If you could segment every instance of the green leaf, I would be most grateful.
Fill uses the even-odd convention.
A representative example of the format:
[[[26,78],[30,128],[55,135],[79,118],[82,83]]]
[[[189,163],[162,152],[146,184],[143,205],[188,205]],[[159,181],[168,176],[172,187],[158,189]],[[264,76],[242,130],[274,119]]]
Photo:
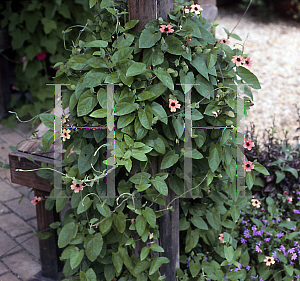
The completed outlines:
[[[139,105],[135,103],[123,102],[119,102],[115,107],[115,113],[113,113],[117,116],[125,115],[130,113],[138,109]]]
[[[164,249],[160,246],[156,244],[151,244],[150,249],[151,247],[151,250],[158,252],[164,252]]]
[[[63,248],[67,246],[70,242],[74,236],[75,229],[75,224],[74,222],[70,222],[64,226],[59,234],[58,241],[58,246],[59,248]],[[76,236],[76,233],[75,234]]]
[[[182,117],[178,116],[177,118],[174,116],[172,116],[172,123],[177,136],[178,136],[179,139],[182,135],[184,131],[184,121]]]
[[[248,172],[247,170],[246,175],[246,183],[250,190],[251,188],[252,190],[253,183],[254,185],[255,177],[253,170],[250,171],[252,172]]]
[[[135,25],[140,21],[138,20],[132,20],[128,22],[125,24],[125,29],[131,29],[135,27]]]
[[[208,56],[207,64],[207,68],[209,69],[215,66],[217,59],[217,54],[213,53],[210,53]]]
[[[81,55],[77,55],[69,59],[67,63],[67,66],[75,70],[81,70],[87,65],[88,65],[87,61],[91,58],[92,58],[92,55],[83,54]]]
[[[57,195],[56,202],[56,212],[59,213],[65,206],[68,200],[68,197],[65,190],[60,191]]]
[[[41,22],[42,22],[44,28],[44,32],[47,34],[49,34],[52,30],[56,30],[57,28],[56,22],[53,20],[46,18],[42,18]]]
[[[193,225],[200,229],[207,230],[208,230],[208,227],[204,220],[199,216],[194,215],[191,219],[190,221],[194,224]]]
[[[234,255],[234,250],[232,246],[229,247],[225,246],[224,247],[224,251],[225,257],[229,263],[232,262]]]
[[[112,216],[108,216],[110,217],[107,217],[104,221],[100,223],[100,230],[103,235],[105,235],[110,229],[112,225],[113,220]]]
[[[165,257],[161,257],[155,256],[151,263],[150,269],[149,271],[149,275],[151,275],[155,273],[160,267],[163,263],[169,263],[170,261],[169,259]]]
[[[93,200],[90,200],[89,197],[86,197],[84,200],[83,205],[82,203],[82,199],[78,205],[77,210],[77,214],[80,214],[86,211],[84,210],[88,210],[89,206],[90,207],[93,202]]]
[[[159,118],[158,120],[159,120],[167,125],[168,121],[167,114],[165,110],[162,106],[163,105],[161,105],[156,102],[152,102],[151,107],[152,111],[155,116]]]
[[[201,268],[201,266],[200,262],[195,263],[192,259],[189,264],[189,269],[192,275],[192,277],[198,276],[197,275],[199,272]]]
[[[118,274],[122,271],[123,263],[122,257],[121,257],[119,253],[112,253],[112,260],[117,273]]]
[[[93,8],[97,2],[97,0],[89,0],[89,4],[90,8]]]
[[[208,222],[215,230],[219,230],[220,226],[220,221],[218,217],[214,214],[209,211],[207,211],[206,214],[206,218]]]
[[[161,163],[161,169],[165,169],[169,168],[175,164],[178,160],[179,159],[179,155],[175,154],[175,152],[176,151],[172,150],[168,152],[164,157]]]
[[[143,127],[149,130],[151,130],[153,114],[152,116],[152,110],[151,108],[148,104],[144,107],[146,108],[140,108],[138,112],[138,116],[141,123]]]
[[[95,40],[93,41],[92,41],[86,44],[84,47],[96,47],[103,48],[108,46],[108,42],[103,40]]]
[[[144,233],[146,226],[147,222],[146,218],[141,215],[138,215],[135,222],[135,226],[137,231],[140,237]]]
[[[168,187],[165,182],[164,179],[158,176],[156,176],[156,178],[149,181],[153,184],[157,191],[163,195],[167,196],[168,194]]]
[[[103,239],[101,233],[96,233],[89,241],[86,245],[86,254],[90,261],[95,261],[99,255],[102,249],[103,245]]]
[[[233,205],[232,205],[230,209],[231,216],[234,222],[236,223],[238,220],[240,215],[240,211],[238,207],[239,206]]]
[[[250,71],[244,67],[240,66],[238,66],[237,69],[237,75],[241,77],[248,85],[249,86],[255,89],[261,89],[261,87],[259,81],[255,75]]]
[[[186,218],[184,217],[180,219],[179,222],[179,231],[183,231],[188,229],[190,226],[190,222],[186,221]]]
[[[106,203],[102,204],[98,203],[96,205],[97,209],[102,216],[106,217],[110,216],[111,212],[110,208],[109,207]]]
[[[121,233],[123,233],[125,231],[126,227],[126,217],[124,213],[123,212],[119,212],[118,215],[114,214],[113,218],[115,226],[116,226],[117,230]]]
[[[284,166],[282,169],[283,171],[287,171],[293,174],[293,176],[297,179],[298,178],[298,174],[297,170],[293,168],[288,166]],[[256,164],[255,165],[256,167]]]
[[[54,130],[54,114],[48,114],[44,113],[46,114],[40,114],[39,116],[42,123],[48,128]]]
[[[134,271],[133,271],[135,275],[137,275],[142,272],[146,270],[146,269],[150,267],[151,263],[151,262],[147,260],[142,260],[144,261],[139,261],[135,266]]]
[[[86,272],[86,276],[87,280],[85,281],[97,281],[96,275],[93,269],[91,268],[89,268]]]
[[[140,260],[143,261],[148,255],[150,251],[150,248],[148,247],[143,247],[142,252],[141,250]]]
[[[169,36],[165,38],[165,43],[167,44],[167,48],[166,51],[171,54],[177,55],[181,55],[185,52],[183,48],[182,47],[183,44],[182,43],[175,35],[167,35]]]
[[[144,63],[138,62],[136,62],[132,64],[128,69],[126,73],[126,76],[136,76],[143,73],[147,71],[146,66]]]
[[[217,169],[220,163],[221,159],[219,156],[219,153],[217,147],[215,147],[209,152],[208,163],[209,161],[209,166],[213,173],[214,172],[217,170]]]
[[[93,109],[97,104],[97,99],[96,95],[95,95],[88,90],[87,89],[79,98],[79,99],[77,107],[77,113],[78,117],[86,115],[92,111]]]
[[[80,263],[82,260],[84,256],[84,251],[83,249],[79,251],[72,251],[72,253],[70,257],[70,265],[72,269],[76,268]]]
[[[149,27],[145,29],[144,29],[141,34],[139,40],[139,48],[149,48],[153,46],[161,37],[161,32],[157,32],[157,30],[153,27]]]
[[[240,260],[241,263],[243,267],[245,267],[249,264],[250,258],[249,253],[248,255],[248,250],[244,250],[246,251],[241,255]]]
[[[282,181],[285,177],[285,173],[278,170],[275,171],[276,177],[276,183],[278,183]]]
[[[293,276],[292,275],[294,271],[294,269],[292,265],[284,265],[285,267],[286,272],[289,276]]]
[[[200,56],[201,55],[196,55],[194,59],[191,61],[191,65],[196,68],[196,69],[205,79],[209,81],[208,73],[208,69],[205,63],[204,57],[202,57],[206,55]]]
[[[80,174],[84,173],[89,170],[91,169],[91,165],[95,165],[96,162],[99,156],[99,153],[96,154],[96,156],[93,156],[94,152],[94,148],[92,144],[91,143],[87,145],[81,150],[78,160],[78,170]]]
[[[54,131],[52,130],[48,130],[42,137],[42,143],[44,151],[50,150],[49,149],[52,144],[53,144],[54,140]]]
[[[129,177],[129,181],[130,181],[135,184],[145,184],[149,183],[149,179],[151,175],[149,173],[143,172],[141,172],[136,174],[130,178]]]
[[[153,69],[154,74],[155,74],[160,81],[171,90],[174,91],[174,84],[172,78],[169,73],[165,70],[163,68],[159,67],[158,69]]]
[[[97,118],[106,118],[107,116],[107,109],[98,109],[94,111],[88,116],[92,117]]]
[[[223,146],[226,142],[229,138],[230,140],[230,129],[224,129],[223,133],[222,134],[221,140],[220,141],[220,145]]]
[[[135,113],[131,113],[131,114],[124,115],[119,117],[117,123],[117,128],[123,128],[130,124],[135,118]]]
[[[155,228],[156,226],[156,217],[155,213],[152,208],[146,207],[145,210],[142,210],[142,213],[145,218],[152,228]]]
[[[265,175],[270,175],[266,168],[262,165],[261,164],[255,163],[254,166],[254,170],[255,170]]]

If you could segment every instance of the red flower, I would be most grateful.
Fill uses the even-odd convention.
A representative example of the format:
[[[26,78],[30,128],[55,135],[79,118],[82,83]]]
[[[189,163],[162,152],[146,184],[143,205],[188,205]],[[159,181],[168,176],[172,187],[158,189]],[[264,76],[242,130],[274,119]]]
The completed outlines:
[[[244,148],[248,148],[246,149],[251,150],[251,148],[255,146],[254,142],[251,142],[251,139],[245,140],[247,139],[244,139],[245,145],[244,143]]]
[[[237,56],[233,56],[232,62],[236,63],[237,66],[241,66],[242,62],[243,64],[245,59],[240,55],[235,55]]]
[[[250,170],[254,168],[254,163],[253,165],[251,161],[246,162],[245,160],[244,162],[244,167],[246,170],[247,171],[252,171]]]
[[[167,33],[173,33],[174,31],[172,28],[173,26],[169,24],[170,25],[161,25],[161,28],[159,29],[161,32],[162,33],[166,32]]]
[[[80,183],[76,183],[76,181],[72,181],[73,184],[71,186],[71,190],[74,190],[75,193],[77,193],[81,190],[83,190],[83,184],[79,182]]]
[[[249,56],[245,59],[244,64],[247,65],[249,67],[251,67],[253,64],[253,62]]]
[[[176,112],[176,110],[178,107],[179,109],[181,105],[180,105],[178,101],[174,99],[175,100],[169,99],[169,107],[171,110],[171,112]]]
[[[42,52],[38,54],[37,55],[37,59],[41,61],[45,59],[46,57],[46,53]]]

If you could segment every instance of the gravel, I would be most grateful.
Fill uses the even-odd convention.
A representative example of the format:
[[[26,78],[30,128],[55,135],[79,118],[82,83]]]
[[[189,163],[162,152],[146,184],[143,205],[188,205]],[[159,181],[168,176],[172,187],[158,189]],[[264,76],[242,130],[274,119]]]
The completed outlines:
[[[300,115],[300,58],[299,54],[300,46],[300,24],[290,21],[278,19],[271,22],[264,22],[250,14],[246,14],[233,32],[237,34],[242,38],[243,43],[249,33],[245,44],[244,53],[249,54],[253,61],[253,65],[249,70],[253,72],[258,78],[261,84],[261,90],[252,90],[254,107],[253,105],[247,112],[248,117],[244,118],[245,130],[249,128],[252,121],[255,125],[255,131],[258,136],[258,140],[261,144],[263,140],[263,134],[266,129],[272,130],[273,124],[272,118],[275,116],[276,137],[283,141],[285,129],[289,130],[288,136],[289,142],[292,146],[297,145],[297,140],[293,140],[293,138],[300,135],[300,131],[295,131],[300,124],[297,120],[299,117],[297,111],[296,104],[299,109]],[[216,38],[227,38],[223,26],[231,32],[243,14],[235,11],[230,8],[219,8],[219,12],[216,20],[221,23],[216,29]],[[231,38],[229,46],[233,47],[233,45],[241,42]],[[237,45],[236,46],[241,49],[241,46]],[[300,137],[298,141],[300,144]]]

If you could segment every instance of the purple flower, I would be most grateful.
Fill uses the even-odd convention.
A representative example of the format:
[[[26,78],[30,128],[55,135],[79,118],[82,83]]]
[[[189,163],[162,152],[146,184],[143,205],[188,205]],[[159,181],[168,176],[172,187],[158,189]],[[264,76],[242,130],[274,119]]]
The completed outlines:
[[[241,243],[246,243],[248,241],[242,237],[241,238]]]
[[[248,225],[246,224],[250,221],[248,220],[246,221],[244,220],[241,222],[245,224]]]
[[[265,234],[270,235],[271,235],[271,231],[270,231]]]
[[[296,252],[295,254],[294,252],[291,258],[291,260],[296,260],[297,256]]]
[[[296,209],[293,209],[293,212],[296,214],[300,214],[300,211]]]
[[[278,238],[280,238],[284,236],[284,234],[285,233],[281,232],[277,234]]]
[[[187,267],[189,267],[189,265],[190,261],[188,259],[187,261]]]
[[[290,260],[290,263],[293,267],[295,263],[291,261]]]
[[[297,197],[298,200],[300,200],[300,197]]]
[[[285,251],[285,249],[284,245],[281,245],[280,248],[282,251]]]
[[[265,238],[264,240],[267,242],[268,242],[272,239],[270,238]]]
[[[224,277],[223,280],[227,280],[228,278],[229,277]]]
[[[262,252],[262,250],[258,247],[260,246],[256,245],[255,250],[258,252]]]
[[[292,230],[296,230],[296,224],[295,226],[290,229]]]
[[[294,245],[295,247],[298,243],[298,241],[294,241]]]
[[[267,225],[269,224],[268,220],[263,220],[264,224]]]
[[[300,275],[296,275],[298,276],[295,276],[295,278],[300,278]]]
[[[253,225],[252,227],[252,231],[253,231],[257,230],[256,225]]]
[[[294,253],[294,248],[292,248],[288,250],[288,253]]]
[[[300,195],[300,191],[297,191],[296,194],[299,195]],[[299,276],[299,278],[300,278],[300,277]]]
[[[276,221],[277,223],[281,221],[281,218],[278,218]]]
[[[252,268],[248,265],[247,264],[246,268],[248,271]]]

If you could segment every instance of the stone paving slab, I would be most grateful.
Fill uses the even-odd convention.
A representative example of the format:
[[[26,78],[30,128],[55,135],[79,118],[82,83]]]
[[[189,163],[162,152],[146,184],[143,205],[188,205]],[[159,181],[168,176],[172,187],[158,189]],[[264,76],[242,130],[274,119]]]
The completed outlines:
[[[22,248],[21,246],[17,246],[17,243],[10,237],[7,234],[0,230],[0,256],[4,255],[2,254],[9,255],[10,255],[19,251],[23,249]],[[8,250],[13,249],[10,251]],[[1,223],[0,225],[1,227]],[[16,246],[18,247],[15,247]],[[7,252],[8,251],[10,252]]]
[[[37,229],[37,221],[36,216],[35,218],[28,220],[27,223],[28,223],[35,229]]]
[[[10,169],[5,169],[1,167],[0,170],[0,182],[1,180],[1,179],[7,181],[11,182],[11,176]],[[4,162],[8,164],[8,160],[7,158],[7,162]]]
[[[26,281],[36,274],[41,270],[41,264],[33,259],[33,258],[26,250],[23,251],[10,256],[3,259],[3,263],[6,265],[23,280]]]
[[[5,136],[0,136],[0,145],[3,141],[3,143],[6,143],[7,147],[11,146],[16,147],[19,143],[19,147],[22,143],[22,141],[24,141],[30,137],[26,137],[15,132],[12,133],[10,133],[3,135]]]
[[[6,207],[2,204],[0,202],[0,215],[8,213],[12,212]]]
[[[22,194],[24,194],[24,200],[26,196],[27,200],[28,198],[27,196],[31,189],[32,188],[27,188],[29,187],[19,185],[19,186],[16,187],[17,190]],[[29,195],[29,199],[30,201],[33,200],[34,196],[34,191],[32,191]]]
[[[16,239],[18,243],[22,243],[22,246],[33,255],[35,256],[36,260],[36,261],[40,261],[39,241],[39,239],[33,232],[24,235],[18,236]],[[23,242],[24,241],[26,242]]]
[[[1,193],[0,201],[5,202],[9,200],[16,199],[14,198],[19,198],[20,200],[21,195],[16,188],[13,187],[8,184],[7,182],[3,181],[0,178],[0,195]]]
[[[25,222],[15,214],[13,213],[9,213],[11,214],[7,214],[0,216],[0,225],[1,229],[5,231],[7,233],[12,237],[14,237],[27,233],[32,232],[33,228],[28,224]]]
[[[2,276],[0,276],[0,281],[20,281],[20,279],[19,279],[11,273],[7,273],[9,274],[6,274]]]
[[[25,220],[32,219],[30,218],[36,217],[36,207],[31,203],[29,199],[24,197],[20,203],[19,202],[20,199],[15,199],[8,201],[4,203],[7,207],[11,209],[21,217]]]
[[[9,272],[9,270],[1,261],[0,264],[0,281],[1,279],[1,275],[5,274],[5,273]]]

